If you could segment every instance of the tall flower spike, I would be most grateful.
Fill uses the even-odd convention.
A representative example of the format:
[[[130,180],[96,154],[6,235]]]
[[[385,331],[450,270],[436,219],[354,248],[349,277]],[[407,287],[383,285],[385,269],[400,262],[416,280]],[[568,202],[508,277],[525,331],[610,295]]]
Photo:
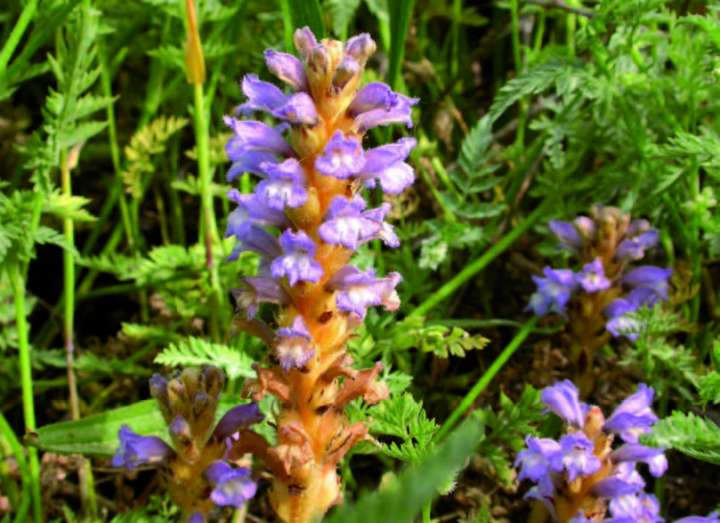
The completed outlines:
[[[396,311],[400,303],[396,288],[402,278],[397,272],[377,276],[372,269],[360,270],[349,263],[355,249],[376,238],[395,248],[400,241],[388,222],[389,202],[369,209],[361,190],[378,186],[389,195],[399,194],[413,182],[415,176],[407,159],[417,141],[408,137],[364,151],[362,144],[365,132],[372,127],[397,123],[412,127],[411,107],[418,101],[393,91],[388,85],[377,82],[360,87],[364,67],[377,46],[369,35],[361,34],[344,43],[328,39],[318,41],[308,27],[297,30],[293,38],[300,57],[268,49],[264,57],[269,70],[293,90],[287,93],[249,73],[242,82],[247,100],[239,108],[242,115],[260,110],[283,121],[280,127],[232,118],[225,119],[233,134],[225,150],[233,163],[227,178],[232,181],[244,170],[260,177],[252,195],[231,194],[239,206],[229,218],[228,233],[238,240],[235,254],[247,249],[261,254],[260,275],[244,278],[245,285],[234,294],[245,317],[237,322],[249,332],[263,337],[273,357],[269,368],[257,367],[257,379],[248,385],[248,393],[257,399],[272,393],[279,401],[276,446],[261,445],[259,454],[274,476],[269,498],[281,521],[306,523],[318,518],[342,498],[336,466],[353,445],[367,436],[366,426],[348,423],[343,411],[356,397],[373,404],[387,396],[387,387],[375,381],[383,365],[362,370],[354,369],[345,345],[373,305]],[[278,305],[274,332],[256,317],[261,302]],[[248,450],[246,439],[232,444],[231,456],[239,456]]]

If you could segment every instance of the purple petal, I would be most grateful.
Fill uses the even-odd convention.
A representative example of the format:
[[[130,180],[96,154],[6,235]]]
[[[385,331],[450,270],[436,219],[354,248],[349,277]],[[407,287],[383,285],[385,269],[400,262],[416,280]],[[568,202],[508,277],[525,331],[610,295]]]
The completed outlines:
[[[277,211],[282,211],[285,207],[296,208],[304,204],[307,199],[305,173],[300,163],[292,157],[278,164],[272,163],[262,165],[267,174],[267,178],[259,183],[256,188],[256,193],[259,200],[267,203],[268,207]]]
[[[669,287],[668,280],[672,273],[672,269],[665,269],[655,266],[647,265],[638,267],[630,271],[623,277],[622,282],[632,287],[645,288],[651,289],[663,300],[667,300]]]
[[[610,498],[630,494],[634,494],[644,489],[645,483],[641,476],[635,469],[633,464],[625,462],[617,465],[609,476],[600,481],[593,486],[593,493],[599,496]]]
[[[309,332],[302,316],[299,315],[294,318],[292,326],[278,329],[278,340],[275,345],[275,349],[282,368],[286,371],[292,368],[302,368],[312,357],[315,353],[315,347],[310,332]]]
[[[300,92],[291,96],[287,99],[286,103],[272,111],[272,115],[276,117],[287,121],[292,124],[313,126],[318,123],[318,114],[313,100],[310,95],[304,92]]]
[[[284,138],[280,129],[271,127],[259,121],[247,120],[240,120],[226,116],[224,120],[234,133],[226,146],[226,152],[229,159],[233,161],[238,161],[243,155],[252,150],[258,150],[270,152],[282,156],[293,156],[293,151]]]
[[[317,157],[315,164],[316,169],[325,176],[332,176],[341,179],[346,179],[358,173],[364,165],[365,161],[362,146],[359,140],[352,136],[346,138],[341,131],[336,131],[326,145],[322,154]]]
[[[653,495],[645,494],[627,494],[613,498],[610,502],[610,511],[613,517],[608,520],[603,520],[609,523],[661,523],[665,520],[659,516],[659,504],[657,500]]]
[[[368,84],[359,90],[348,109],[351,115],[354,116],[369,111],[378,109],[389,110],[392,108],[395,102],[395,94],[389,86],[380,82],[373,82]]]
[[[394,92],[392,104],[388,109],[381,107],[358,113],[355,117],[355,126],[360,132],[364,132],[372,128],[382,125],[387,125],[397,123],[403,123],[410,129],[413,125],[411,111],[413,105],[417,104],[419,98],[411,98]],[[353,106],[351,103],[351,112]]]
[[[344,49],[345,53],[355,59],[363,67],[367,60],[376,51],[376,45],[374,41],[368,33],[362,33],[347,40]]]
[[[585,417],[579,398],[578,390],[572,382],[568,380],[563,380],[542,390],[541,395],[541,400],[548,408],[551,411],[576,428],[583,428]]]
[[[119,432],[119,437],[120,445],[113,458],[112,463],[114,467],[124,467],[131,470],[143,465],[158,465],[164,462],[173,455],[173,450],[160,438],[153,436],[142,436],[134,432],[126,425],[122,425]]]
[[[253,224],[274,227],[287,227],[288,221],[284,213],[276,209],[270,208],[263,200],[258,198],[256,194],[242,194],[234,188],[227,193],[228,198],[236,203],[238,206],[230,215],[228,221],[228,229],[225,236],[237,235],[239,230],[247,227],[246,223],[249,222]]]
[[[593,293],[605,290],[611,286],[611,282],[605,276],[603,264],[600,258],[596,257],[592,262],[584,265],[582,272],[576,275],[578,283],[580,284],[587,293]]]
[[[581,477],[586,477],[591,475],[598,471],[601,467],[601,462],[594,454],[594,445],[583,432],[577,432],[565,435],[560,440],[561,452],[553,454],[551,461],[551,467],[556,472],[566,471],[569,482]]]
[[[698,516],[691,516],[685,517],[675,521],[674,523],[720,523],[720,516],[717,512],[713,512],[706,517]]]
[[[537,316],[542,316],[550,312],[555,312],[559,314],[564,314],[567,304],[578,285],[574,274],[571,270],[565,269],[554,269],[546,266],[543,270],[545,278],[535,276],[531,277],[537,286],[537,292],[532,296],[528,307],[533,310]]]
[[[396,272],[390,273],[386,278],[376,278],[373,269],[364,272],[351,265],[347,265],[338,271],[334,277],[328,282],[328,288],[340,291],[336,297],[336,305],[341,310],[355,314],[363,319],[366,313],[366,309],[371,306],[385,305],[386,310],[395,310],[399,305],[399,298],[395,290],[402,277]]]
[[[362,170],[362,179],[366,180],[366,185],[374,186],[375,179],[379,180],[384,192],[391,194],[399,194],[414,182],[414,173],[412,168],[404,161],[416,144],[416,140],[412,138],[402,138],[398,142],[382,146],[369,150],[366,154],[366,160]]]
[[[527,435],[526,440],[527,449],[520,451],[515,461],[515,467],[520,467],[519,480],[529,479],[535,482],[540,481],[543,477],[551,475],[550,465],[551,461],[557,453],[561,452],[561,447],[559,443],[554,440],[547,438],[538,438]]]
[[[271,272],[274,278],[286,277],[291,286],[301,281],[310,282],[318,282],[323,273],[321,265],[314,259],[316,247],[311,238],[303,231],[294,232],[288,228],[279,238],[280,244],[283,250],[283,254],[275,259],[271,265]]]
[[[245,311],[248,318],[253,318],[257,313],[260,303],[289,304],[290,298],[280,284],[270,277],[258,276],[256,277],[246,277],[242,280],[247,285],[243,288],[234,290],[233,294],[236,300],[238,308]]]
[[[655,391],[647,385],[640,383],[636,392],[627,398],[614,410],[612,414],[607,420],[604,427],[605,429],[619,434],[623,440],[629,443],[637,443],[640,435],[649,431],[651,426],[657,421],[657,417],[651,408]]]
[[[232,182],[238,175],[248,172],[259,175],[264,176],[266,172],[260,166],[266,163],[273,163],[277,161],[276,157],[273,153],[266,151],[259,151],[249,150],[238,157],[231,166],[226,176],[227,181]]]
[[[369,211],[363,212],[366,204],[361,196],[357,195],[350,199],[340,196],[335,197],[330,204],[325,220],[318,229],[318,234],[323,241],[329,244],[338,244],[354,250],[361,244],[375,238],[380,234],[382,226]]]
[[[636,443],[626,443],[612,453],[610,458],[615,462],[642,462],[648,464],[651,474],[655,477],[660,477],[666,472],[668,464],[664,453],[664,449],[649,447]]]
[[[310,56],[311,51],[318,46],[318,42],[313,32],[309,27],[305,26],[305,27],[297,29],[294,34],[294,44],[301,56],[306,59]]]
[[[253,402],[236,406],[227,411],[217,424],[213,432],[213,438],[217,441],[221,441],[235,433],[250,426],[255,423],[262,421],[263,417],[256,403]]]
[[[614,256],[619,260],[624,261],[638,260],[644,257],[645,251],[654,247],[659,242],[659,235],[658,231],[654,229],[650,229],[634,237],[628,238],[620,242]]]
[[[298,58],[293,55],[268,49],[264,54],[266,64],[269,70],[277,77],[288,84],[297,91],[307,91],[308,87],[307,80],[303,64]]]
[[[206,523],[206,520],[204,515],[200,512],[194,512],[188,521],[188,523]]]
[[[574,224],[569,222],[557,220],[551,220],[548,225],[553,234],[557,237],[563,247],[576,251],[580,249],[583,244],[583,240]]]
[[[236,112],[243,115],[247,115],[257,111],[264,111],[270,113],[286,103],[287,97],[278,87],[271,83],[260,80],[255,74],[248,74],[243,78],[242,85],[242,89],[248,100],[237,108]]]
[[[231,506],[236,508],[240,508],[250,499],[255,495],[257,487],[256,483],[250,478],[250,471],[246,468],[233,468],[223,461],[215,461],[206,469],[205,474],[209,481],[214,485],[214,489],[211,491],[210,498],[217,506]]]

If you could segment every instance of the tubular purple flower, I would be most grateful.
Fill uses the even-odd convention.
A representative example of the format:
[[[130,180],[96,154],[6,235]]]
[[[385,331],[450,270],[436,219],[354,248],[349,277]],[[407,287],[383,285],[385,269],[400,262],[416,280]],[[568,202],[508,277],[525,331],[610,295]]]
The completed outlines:
[[[594,454],[594,444],[581,431],[564,435],[560,440],[561,451],[552,455],[551,466],[554,471],[559,473],[565,471],[569,481],[573,481],[578,478],[588,476],[593,474],[599,470],[601,466],[601,462]]]
[[[288,157],[294,154],[292,149],[285,140],[283,136],[281,128],[273,128],[259,121],[241,120],[226,116],[224,120],[226,124],[234,133],[226,146],[226,152],[230,160],[234,161],[238,161],[249,151],[266,151],[279,155]]]
[[[642,462],[647,464],[651,474],[655,477],[660,477],[666,472],[668,465],[667,459],[664,453],[664,449],[650,447],[637,443],[626,443],[612,453],[610,458],[615,462]]]
[[[305,27],[296,29],[293,39],[295,46],[302,57],[306,60],[310,57],[311,52],[319,45],[317,40],[314,34],[309,27],[305,26]]]
[[[339,244],[354,251],[361,244],[379,236],[382,228],[382,217],[378,220],[376,210],[364,211],[366,204],[362,196],[356,195],[351,199],[340,196],[335,197],[330,205],[324,221],[318,229],[318,233],[322,240],[329,244]]]
[[[202,513],[198,512],[194,512],[190,518],[189,517],[188,523],[206,523],[206,520]]]
[[[640,435],[649,432],[650,428],[658,419],[650,407],[652,403],[654,395],[654,390],[646,385],[641,383],[636,392],[624,400],[613,412],[604,425],[605,429],[618,434],[625,442],[632,443],[637,443]]]
[[[672,273],[672,269],[665,269],[656,266],[646,265],[632,269],[622,278],[622,283],[637,288],[647,288],[653,290],[661,300],[667,300],[669,287],[668,280]]]
[[[389,86],[380,82],[373,82],[366,85],[358,91],[348,109],[349,113],[353,116],[369,111],[379,109],[390,110],[393,106],[395,102],[394,98],[395,94]]]
[[[537,290],[531,297],[528,307],[536,316],[544,316],[550,312],[554,312],[560,314],[564,314],[567,304],[577,287],[577,282],[574,274],[571,270],[565,269],[554,269],[546,266],[543,270],[545,277],[532,276],[533,281],[537,284]]]
[[[286,371],[295,368],[303,368],[315,353],[314,343],[302,316],[299,315],[295,317],[291,326],[278,329],[278,340],[275,346],[276,353],[281,366]]]
[[[420,100],[416,98],[411,98],[394,92],[392,103],[389,109],[381,108],[373,109],[357,114],[354,125],[360,132],[364,132],[370,129],[378,126],[399,123],[405,124],[407,128],[412,128],[413,124],[411,113],[412,106]]]
[[[257,485],[250,477],[250,471],[246,468],[233,468],[224,461],[220,460],[214,462],[206,469],[205,474],[208,480],[214,487],[210,495],[210,499],[218,506],[231,506],[236,508],[240,508],[255,495],[257,489]]]
[[[564,380],[542,390],[541,395],[541,400],[547,407],[551,411],[557,415],[569,424],[577,428],[581,428],[584,424],[585,418],[584,408],[579,399],[579,394],[577,389],[573,383],[569,380]]]
[[[555,220],[551,220],[548,224],[551,231],[558,239],[562,247],[566,248],[572,251],[579,251],[583,244],[583,240],[574,224],[566,221]]]
[[[364,272],[351,265],[347,265],[338,271],[334,277],[328,282],[328,288],[340,291],[336,296],[336,304],[339,309],[347,312],[356,314],[360,319],[364,319],[368,307],[373,306],[384,305],[387,310],[395,310],[399,305],[399,297],[394,289],[401,280],[400,273],[393,272],[384,278],[376,278],[373,270],[369,269]]]
[[[289,221],[282,211],[269,207],[265,201],[264,201],[255,194],[241,194],[237,189],[231,189],[227,194],[228,198],[239,206],[229,215],[226,236],[234,235],[239,236],[243,235],[241,231],[252,225],[260,225],[283,228],[289,226]]]
[[[633,463],[624,462],[626,463],[620,463],[613,469],[612,474],[598,482],[593,487],[593,492],[599,496],[609,498],[630,494],[634,494],[641,491],[645,487],[645,483],[640,474],[636,471]]]
[[[608,289],[611,285],[611,283],[605,275],[601,258],[597,257],[591,262],[584,265],[582,272],[576,275],[577,281],[587,293],[594,293]]]
[[[243,78],[242,85],[242,90],[249,100],[237,107],[236,113],[243,115],[247,115],[257,111],[262,111],[271,113],[286,102],[287,96],[277,87],[274,84],[260,80],[256,74],[248,74]]]
[[[227,181],[232,182],[238,176],[246,172],[252,173],[258,175],[264,176],[265,172],[261,168],[261,164],[277,162],[277,157],[273,153],[266,151],[248,151],[239,157],[239,159],[232,164],[226,176]]]
[[[606,324],[606,330],[611,333],[612,336],[617,338],[623,336],[633,342],[637,340],[642,329],[642,326],[637,319],[627,316],[618,316],[609,320]]]
[[[360,67],[364,67],[365,64],[370,56],[376,52],[376,45],[374,41],[368,33],[363,33],[348,39],[344,47],[345,53],[357,61]]]
[[[303,231],[294,232],[288,228],[280,237],[279,241],[283,254],[272,261],[271,268],[272,276],[276,278],[286,277],[291,287],[300,282],[317,282],[322,276],[323,271],[321,266],[314,258],[316,246],[310,237]]]
[[[657,500],[653,495],[647,494],[629,494],[613,498],[610,502],[610,511],[613,517],[604,521],[608,523],[661,523],[665,520],[659,515],[659,504]]]
[[[561,447],[559,443],[552,439],[527,436],[525,440],[527,449],[520,451],[515,461],[515,466],[521,469],[517,480],[529,479],[538,483],[544,477],[550,474],[550,466],[556,455],[561,452]]]
[[[252,251],[259,254],[268,261],[276,258],[281,252],[278,245],[278,240],[272,235],[259,226],[246,222],[234,229],[228,229],[226,236],[235,235],[237,242],[231,254],[227,259],[232,260],[237,259],[240,253],[247,251]]]
[[[291,124],[313,126],[319,122],[316,108],[312,98],[306,92],[299,92],[287,98],[286,102],[281,106],[272,111],[272,115],[276,117],[287,121]]]
[[[119,432],[120,447],[117,450],[112,460],[113,467],[123,467],[129,470],[133,470],[142,465],[158,465],[164,462],[173,455],[173,451],[162,439],[152,436],[142,436],[136,433],[126,425],[122,425]]]
[[[578,512],[575,516],[568,521],[568,523],[593,523],[593,520],[587,518],[584,513],[580,512]]]
[[[615,258],[622,261],[639,260],[643,258],[646,250],[653,248],[659,242],[659,235],[658,231],[654,229],[650,229],[634,237],[628,238],[622,241],[618,246],[615,253]]]
[[[245,288],[234,289],[233,292],[238,308],[244,311],[248,318],[252,318],[256,316],[260,304],[264,303],[285,304],[289,303],[289,297],[280,284],[273,279],[266,276],[243,277]]]
[[[293,157],[278,164],[272,163],[263,164],[267,177],[256,186],[256,193],[259,200],[266,202],[271,209],[282,211],[286,207],[295,208],[304,204],[307,200],[305,173],[299,162]]]
[[[192,428],[186,419],[182,415],[177,415],[168,426],[168,431],[171,437],[173,443],[176,448],[181,448],[192,440]]]
[[[222,441],[237,432],[261,421],[264,417],[260,411],[258,405],[254,402],[236,406],[226,412],[217,424],[213,432],[212,437],[215,441]]]
[[[357,174],[362,168],[365,163],[365,156],[360,141],[353,136],[345,137],[342,131],[336,131],[326,145],[322,154],[317,157],[315,164],[316,169],[325,176],[332,176],[339,179],[346,179]]]
[[[268,49],[264,54],[266,64],[268,68],[274,75],[297,91],[308,91],[308,85],[304,67],[301,61],[293,55]]]
[[[417,143],[414,138],[402,138],[395,143],[382,146],[369,150],[366,154],[365,161],[360,178],[364,180],[367,187],[374,187],[377,179],[385,193],[395,195],[402,192],[414,182],[414,173],[412,168],[404,161]]]

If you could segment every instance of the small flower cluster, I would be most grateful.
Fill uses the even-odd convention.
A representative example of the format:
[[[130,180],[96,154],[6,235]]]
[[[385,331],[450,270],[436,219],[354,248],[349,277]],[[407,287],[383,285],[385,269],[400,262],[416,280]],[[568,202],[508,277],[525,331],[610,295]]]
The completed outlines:
[[[526,493],[526,498],[541,500],[555,521],[562,523],[662,523],[657,500],[653,495],[644,493],[645,482],[636,467],[640,463],[646,464],[651,475],[661,477],[667,469],[667,462],[663,449],[648,447],[639,442],[640,435],[647,433],[658,419],[651,407],[655,391],[641,383],[636,392],[624,400],[606,420],[599,407],[580,402],[578,391],[572,382],[565,380],[542,390],[541,399],[548,409],[560,417],[567,425],[566,433],[558,439],[526,437],[527,448],[518,454],[515,465],[520,468],[519,480],[528,479],[536,484]],[[678,521],[684,523],[719,523],[717,516],[713,514],[707,518],[690,517]],[[617,437],[622,443],[614,448]]]
[[[374,82],[359,88],[364,66],[376,47],[370,36],[363,33],[344,42],[328,39],[319,41],[307,27],[296,31],[294,38],[300,57],[268,49],[264,57],[269,70],[291,88],[288,93],[250,73],[241,82],[247,101],[235,110],[242,117],[260,111],[281,121],[275,127],[259,121],[226,117],[226,123],[234,133],[225,150],[233,163],[228,173],[229,182],[247,171],[260,177],[252,195],[232,190],[228,196],[238,205],[229,218],[227,234],[237,240],[231,259],[248,250],[261,255],[258,275],[243,279],[243,288],[234,291],[239,308],[245,315],[236,324],[265,340],[277,365],[257,369],[257,378],[248,387],[255,400],[270,392],[282,405],[277,418],[277,446],[258,451],[275,476],[269,498],[282,521],[307,522],[322,514],[341,498],[336,464],[356,442],[368,436],[363,424],[349,425],[342,411],[357,396],[376,403],[387,394],[386,388],[375,380],[383,366],[357,371],[344,346],[372,305],[394,310],[400,305],[395,288],[402,278],[395,271],[380,277],[371,269],[363,270],[349,263],[354,250],[376,238],[392,248],[400,243],[392,227],[385,220],[390,210],[389,202],[369,209],[361,189],[379,187],[385,194],[398,195],[414,181],[414,171],[405,160],[417,142],[410,137],[366,150],[361,145],[366,131],[377,126],[398,123],[411,127],[411,107],[418,101],[392,91],[386,84]],[[258,317],[263,303],[279,305],[275,330]]]
[[[588,309],[587,304],[602,308],[605,315],[605,329],[614,336],[625,336],[632,340],[636,339],[639,325],[628,315],[642,306],[651,306],[668,298],[668,281],[672,270],[650,265],[631,267],[631,263],[641,260],[647,251],[658,244],[659,234],[645,219],[631,220],[628,215],[615,208],[596,206],[591,210],[591,217],[580,216],[572,222],[552,221],[548,225],[563,247],[575,254],[583,264],[582,269],[577,272],[567,269],[544,268],[544,277],[532,277],[538,289],[531,297],[529,307],[538,317],[551,313],[565,315],[572,298],[577,297],[578,307],[584,314]],[[583,300],[582,295],[590,295]]]
[[[224,379],[222,372],[213,366],[200,369],[187,369],[168,379],[156,373],[150,380],[151,393],[158,403],[167,425],[172,447],[159,437],[138,435],[125,425],[119,432],[120,445],[112,461],[114,467],[123,467],[130,471],[147,466],[160,468],[166,481],[169,494],[175,503],[182,508],[190,523],[204,523],[214,507],[241,507],[256,493],[256,484],[252,479],[248,468],[234,466],[227,460],[230,447],[248,431],[248,427],[263,419],[255,403],[240,405],[231,409],[215,424],[219,395],[223,387]]]

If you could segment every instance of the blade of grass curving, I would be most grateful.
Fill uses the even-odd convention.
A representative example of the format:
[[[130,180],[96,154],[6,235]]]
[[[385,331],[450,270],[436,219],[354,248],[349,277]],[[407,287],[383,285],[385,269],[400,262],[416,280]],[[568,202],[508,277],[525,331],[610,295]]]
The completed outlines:
[[[38,0],[30,0],[25,5],[16,23],[7,40],[0,51],[0,78],[4,75],[8,64],[11,57],[29,24],[35,16],[37,10]]]
[[[394,89],[398,88],[401,82],[401,78],[400,74],[402,65],[404,59],[405,45],[411,17],[415,2],[415,0],[395,0],[388,3],[390,20],[390,44],[389,57],[388,80],[389,85]]]
[[[402,472],[394,482],[377,492],[363,496],[357,503],[346,505],[327,519],[327,523],[365,523],[370,521],[374,523],[409,523],[418,515],[425,503],[432,499],[441,487],[446,484],[450,477],[462,468],[466,459],[481,441],[482,429],[476,421],[468,421],[460,427],[427,459],[416,466],[411,467]]]
[[[15,511],[15,522],[20,523],[26,521],[28,510],[29,512],[31,497],[29,479],[30,475],[23,448],[5,417],[0,412],[0,437],[6,441],[16,461],[20,474],[22,489],[18,505],[14,507]]]

